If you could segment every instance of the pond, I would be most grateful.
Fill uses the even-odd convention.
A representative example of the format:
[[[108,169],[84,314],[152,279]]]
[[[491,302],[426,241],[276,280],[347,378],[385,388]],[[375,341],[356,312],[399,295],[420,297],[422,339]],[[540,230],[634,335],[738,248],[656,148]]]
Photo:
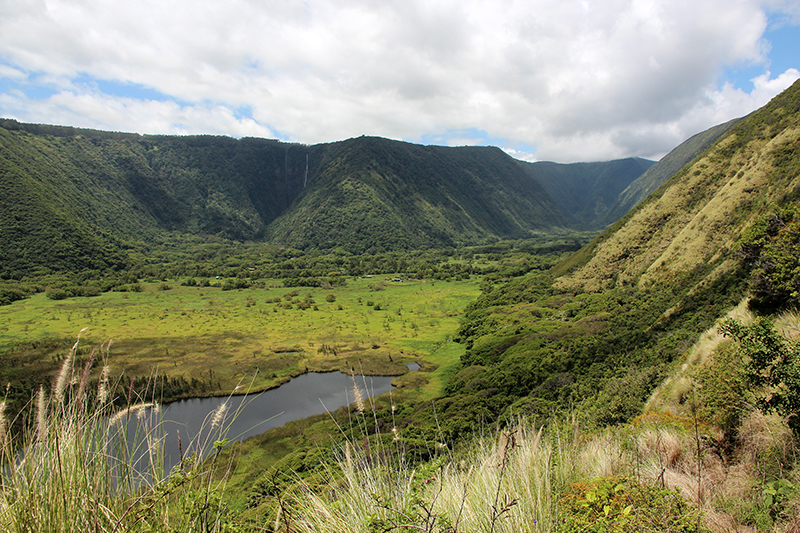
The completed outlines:
[[[352,376],[339,372],[308,372],[292,379],[279,387],[255,394],[226,397],[196,398],[178,401],[162,407],[158,414],[150,412],[136,419],[152,425],[156,419],[159,425],[157,433],[161,438],[164,448],[165,471],[169,472],[181,459],[181,454],[196,452],[200,455],[207,455],[220,437],[219,426],[227,428],[224,436],[233,441],[239,441],[296,420],[327,412],[333,412],[341,407],[355,403],[355,385],[364,399],[380,395],[393,389],[391,382],[396,376]],[[127,424],[128,442],[132,441],[137,430],[143,429],[136,424]],[[220,409],[224,410],[224,419],[213,429],[214,416]],[[410,363],[406,366],[412,371],[420,369],[418,363]]]

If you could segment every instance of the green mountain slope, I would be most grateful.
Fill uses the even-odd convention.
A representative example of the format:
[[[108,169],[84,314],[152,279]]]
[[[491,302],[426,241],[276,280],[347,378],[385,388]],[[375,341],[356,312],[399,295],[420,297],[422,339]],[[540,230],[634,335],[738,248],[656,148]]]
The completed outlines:
[[[299,197],[296,206],[269,228],[270,238],[276,242],[300,248],[323,248],[332,241],[351,251],[360,252],[461,245],[499,238],[525,238],[535,233],[565,228],[567,224],[563,216],[540,185],[524,173],[517,162],[497,148],[483,147],[452,148],[416,145],[378,138],[363,137],[324,146],[324,162],[318,173],[309,178],[309,186]]]
[[[165,213],[158,219],[172,229],[200,235],[208,234],[241,240],[253,240],[262,238],[268,224],[287,210],[302,189],[307,157],[310,149],[304,146],[263,139],[249,138],[238,140],[227,137],[203,136],[144,136],[141,143],[147,166],[143,171],[151,173],[157,188],[178,204],[169,216]]]
[[[735,119],[726,123],[718,125],[692,136],[670,152],[633,181],[620,193],[615,201],[599,221],[600,227],[606,227],[618,220],[667,180],[709,147],[732,128],[740,119]]]
[[[655,163],[641,158],[629,158],[607,162],[562,164],[547,162],[523,163],[524,167],[543,187],[551,195],[567,218],[571,226],[577,229],[602,229],[609,225],[604,222],[608,217],[610,208],[618,201],[620,194]]]
[[[562,201],[561,208],[527,166],[496,148],[422,146],[384,139],[364,137],[335,143],[308,146],[263,139],[204,136],[151,136],[22,123],[0,119],[0,185],[3,189],[0,251],[2,276],[16,277],[33,269],[68,270],[119,268],[126,262],[122,249],[148,246],[189,235],[240,240],[266,240],[297,248],[344,249],[354,252],[453,246],[520,238],[587,225],[574,223],[591,210],[594,216],[647,165],[640,161],[571,165],[546,164],[538,174],[550,178],[550,188],[565,199],[566,186],[555,187],[557,179],[575,190],[590,190],[595,196],[575,205]]]
[[[128,190],[119,184],[125,180],[118,168],[102,157],[102,146],[83,151],[80,141],[73,138],[38,136],[0,128],[0,229],[0,273],[7,277],[19,277],[35,266],[50,270],[71,270],[120,268],[125,259],[119,254],[119,244],[136,234],[146,235],[157,222],[143,209],[133,209],[137,203]]]
[[[491,287],[470,307],[458,338],[468,346],[461,370],[447,387],[448,397],[437,404],[437,413],[453,436],[468,433],[477,413],[487,419],[524,414],[543,420],[556,411],[577,408],[591,425],[622,422],[640,413],[646,398],[701,334],[750,293],[751,265],[743,260],[738,240],[743,236],[779,259],[786,271],[775,277],[779,284],[794,283],[796,299],[797,239],[792,232],[780,230],[787,219],[773,215],[777,212],[793,212],[800,197],[800,81],[764,107],[736,124],[711,147],[659,187],[644,202],[547,275],[535,273],[512,282]],[[773,267],[761,261],[753,281],[763,288],[763,273]],[[776,240],[774,245],[763,244],[770,237]]]
[[[800,135],[800,84],[796,83],[766,106],[735,125],[709,149],[671,178],[626,216],[600,236],[581,254],[566,264],[562,270],[576,269],[560,278],[559,286],[565,289],[580,289],[594,292],[608,288],[632,285],[643,287],[671,280],[701,268],[712,278],[735,268],[737,258],[731,253],[745,228],[772,206],[795,201],[800,180],[795,163]]]

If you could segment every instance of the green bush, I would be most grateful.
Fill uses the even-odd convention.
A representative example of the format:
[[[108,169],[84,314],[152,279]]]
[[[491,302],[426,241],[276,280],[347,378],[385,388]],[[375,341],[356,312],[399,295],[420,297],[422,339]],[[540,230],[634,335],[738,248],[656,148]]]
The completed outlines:
[[[800,219],[797,215],[793,206],[782,209],[778,208],[772,213],[758,220],[744,232],[739,244],[738,253],[751,272],[751,288],[753,296],[749,305],[755,309],[767,312],[796,305],[800,302],[800,259],[796,252],[800,243]]]
[[[558,514],[560,518],[559,533],[604,533],[636,531],[640,533],[659,532],[694,532],[709,531],[700,525],[698,510],[689,505],[679,493],[655,486],[640,484],[633,480],[609,478],[599,478],[591,481],[572,484],[570,489],[558,502]]]
[[[788,417],[789,424],[795,434],[800,434],[800,421],[796,415],[800,409],[800,346],[796,343],[789,342],[778,333],[767,318],[759,318],[751,326],[745,326],[735,320],[730,319],[725,321],[720,328],[721,332],[737,341],[740,347],[739,356],[746,363],[745,378],[756,395],[758,406],[765,411]]]
[[[25,291],[17,289],[10,289],[0,288],[0,305],[8,305],[15,301],[23,299],[29,295]]]
[[[48,299],[55,300],[62,300],[67,298],[71,295],[63,289],[56,288],[52,289],[46,291],[46,295]]]
[[[101,290],[99,286],[95,284],[89,284],[82,286],[80,291],[80,295],[86,297],[92,297],[101,295]]]
[[[714,351],[711,356],[702,366],[696,376],[699,383],[699,395],[702,406],[700,412],[703,419],[711,421],[727,432],[734,432],[739,425],[744,408],[748,392],[747,384],[744,377],[745,365],[733,342],[728,341],[720,344]]]

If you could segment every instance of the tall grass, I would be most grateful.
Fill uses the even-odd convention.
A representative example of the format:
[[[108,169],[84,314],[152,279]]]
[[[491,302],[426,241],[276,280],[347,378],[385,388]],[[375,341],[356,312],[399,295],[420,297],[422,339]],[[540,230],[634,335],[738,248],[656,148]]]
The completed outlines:
[[[227,443],[228,403],[209,415],[201,438],[181,446],[181,464],[165,474],[163,442],[155,399],[130,399],[124,409],[115,410],[109,397],[108,344],[98,347],[81,370],[74,367],[77,341],[70,351],[51,390],[40,389],[30,405],[22,438],[13,439],[0,402],[0,531],[19,532],[250,532],[399,532],[458,533],[638,531],[642,533],[676,531],[800,531],[800,475],[795,467],[797,444],[783,419],[755,412],[742,419],[736,450],[725,457],[710,438],[701,438],[697,418],[683,417],[662,410],[640,417],[635,424],[592,434],[582,433],[576,417],[551,421],[547,427],[534,427],[522,419],[510,427],[476,435],[472,441],[453,447],[441,440],[429,443],[430,461],[418,462],[405,453],[403,429],[380,432],[374,398],[365,398],[354,379],[349,427],[340,427],[339,443],[333,447],[333,461],[325,460],[311,478],[297,473],[265,501],[276,506],[267,519],[241,519],[228,513],[226,484],[235,456],[220,453]],[[93,367],[100,366],[100,378],[95,387],[89,377]],[[797,324],[795,315],[786,323]]]
[[[12,439],[7,431],[2,431],[0,453],[4,470],[0,479],[0,531],[16,532],[220,531],[225,522],[220,503],[225,480],[217,475],[216,455],[204,462],[198,453],[207,443],[186,443],[182,464],[169,474],[164,472],[164,458],[157,403],[132,398],[125,408],[115,412],[108,392],[110,388],[108,367],[103,364],[97,390],[89,390],[91,370],[98,359],[107,360],[109,344],[101,346],[94,351],[83,369],[73,367],[80,337],[64,361],[52,390],[40,389],[23,424],[25,429],[21,438]],[[214,416],[206,438],[216,438],[216,453],[225,443],[225,413],[221,409]],[[7,427],[6,419],[0,415],[0,429]]]
[[[678,493],[659,488],[655,466],[640,464],[658,461],[641,459],[644,444],[621,432],[583,437],[574,421],[553,425],[549,429],[535,428],[522,422],[513,428],[495,432],[493,436],[478,436],[462,452],[439,447],[439,454],[427,463],[415,464],[405,461],[399,441],[392,441],[380,448],[380,440],[373,435],[370,441],[347,438],[339,448],[336,462],[328,466],[325,483],[312,487],[300,481],[283,499],[273,531],[314,532],[458,532],[595,531],[581,528],[595,522],[591,516],[577,515],[564,504],[570,496],[579,506],[592,500],[589,494],[597,480],[614,480],[620,496],[635,495],[638,486],[655,487],[677,504],[665,508],[665,495],[649,508],[638,503],[629,510],[606,511],[606,518],[612,526],[602,531],[624,531],[626,526],[636,523],[640,531],[698,531],[697,513]],[[669,529],[679,521],[689,528]],[[658,517],[667,508],[673,515]]]

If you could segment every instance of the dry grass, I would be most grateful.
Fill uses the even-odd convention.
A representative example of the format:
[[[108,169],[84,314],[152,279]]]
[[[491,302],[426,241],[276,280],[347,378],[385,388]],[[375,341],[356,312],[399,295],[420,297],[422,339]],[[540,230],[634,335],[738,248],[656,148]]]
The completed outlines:
[[[515,429],[498,432],[494,438],[479,439],[462,455],[445,450],[429,464],[416,465],[405,464],[400,446],[391,449],[378,460],[377,440],[369,453],[362,442],[348,441],[342,446],[338,462],[329,467],[324,490],[313,490],[301,482],[286,501],[286,514],[276,523],[280,531],[312,532],[363,531],[489,532],[559,531],[559,500],[569,487],[590,486],[595,479],[629,479],[645,485],[659,486],[676,491],[702,513],[701,530],[717,532],[771,531],[781,533],[795,531],[800,522],[792,513],[800,509],[800,500],[780,502],[783,507],[764,507],[764,482],[777,476],[796,481],[793,469],[796,444],[783,419],[754,412],[742,425],[737,456],[724,459],[712,438],[695,431],[693,419],[664,421],[608,430],[600,434],[582,435],[573,423],[555,424],[548,430],[528,426],[522,421]]]
[[[681,360],[681,366],[667,378],[653,391],[644,408],[644,413],[663,412],[679,413],[687,416],[687,399],[695,385],[694,376],[698,370],[709,358],[725,339],[715,326],[703,333]],[[751,323],[755,318],[748,308],[748,299],[744,299],[732,310],[724,318],[732,318],[745,324]]]
[[[767,415],[750,407],[750,411],[743,414],[735,433],[735,441],[723,445],[722,433],[700,421],[705,436],[698,441],[691,431],[677,432],[670,430],[647,431],[640,434],[637,445],[643,457],[649,457],[642,469],[644,475],[681,491],[684,496],[698,504],[705,514],[705,523],[714,532],[773,531],[777,532],[792,531],[799,526],[800,499],[789,491],[771,507],[764,502],[768,483],[784,480],[799,487],[800,476],[795,470],[798,443],[784,419],[774,415]],[[683,421],[682,426],[692,428],[694,377],[724,340],[715,327],[704,333],[687,353],[680,368],[659,386],[648,401],[645,418],[670,417]],[[800,339],[800,313],[793,311],[775,318],[775,328],[790,340]],[[752,322],[753,317],[744,301],[727,315],[745,324]]]
[[[761,206],[780,200],[787,190],[792,190],[799,178],[793,178],[793,183],[776,185],[777,176],[783,175],[776,171],[771,153],[784,144],[797,141],[798,127],[790,127],[775,138],[755,140],[740,148],[733,157],[723,155],[736,140],[735,136],[725,139],[690,166],[667,186],[654,193],[655,197],[639,205],[624,225],[598,245],[591,259],[579,269],[558,279],[556,285],[565,290],[580,288],[589,292],[597,292],[616,286],[636,284],[644,286],[657,282],[666,282],[700,265],[723,263],[721,250],[730,248]],[[755,188],[761,192],[764,203],[754,204],[751,193]]]
[[[342,447],[338,462],[329,468],[324,490],[313,490],[302,482],[288,500],[285,512],[275,525],[279,531],[310,532],[364,532],[379,531],[482,532],[559,531],[559,500],[573,485],[601,478],[641,479],[642,484],[662,483],[657,470],[666,461],[670,462],[670,477],[681,469],[691,472],[691,453],[684,458],[683,449],[689,445],[682,436],[666,430],[620,430],[592,436],[581,435],[575,423],[555,424],[546,430],[520,422],[515,428],[500,431],[492,438],[479,438],[464,453],[458,454],[445,450],[429,463],[418,465],[405,464],[400,448],[393,449],[380,460],[369,459],[363,443],[347,441]]]
[[[216,457],[200,462],[197,450],[205,449],[207,442],[185,443],[186,459],[173,473],[165,474],[157,407],[152,402],[136,403],[114,414],[105,392],[110,387],[106,380],[101,380],[96,395],[87,390],[90,369],[96,357],[105,360],[108,356],[108,344],[96,349],[83,369],[75,369],[73,364],[78,346],[77,341],[66,358],[50,396],[42,387],[36,396],[30,419],[35,421],[22,437],[20,446],[5,433],[0,441],[0,461],[4,466],[0,483],[0,530],[10,532],[110,532],[133,531],[171,532],[180,531],[220,531],[226,522],[219,502],[226,485],[212,474],[221,467],[215,464]],[[228,424],[221,411],[204,438],[222,441]],[[0,426],[6,423],[0,412]]]

